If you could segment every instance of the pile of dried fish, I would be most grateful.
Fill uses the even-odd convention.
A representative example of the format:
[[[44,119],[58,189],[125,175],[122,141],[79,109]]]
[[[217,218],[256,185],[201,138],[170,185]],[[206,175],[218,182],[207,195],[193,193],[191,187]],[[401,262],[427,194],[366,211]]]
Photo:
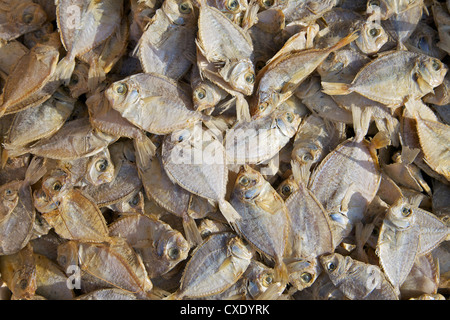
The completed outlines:
[[[447,64],[450,51],[450,2],[419,0],[79,0],[0,0],[0,134],[1,150],[0,189],[0,299],[249,299],[340,299],[433,300],[448,299],[450,291],[450,81]]]

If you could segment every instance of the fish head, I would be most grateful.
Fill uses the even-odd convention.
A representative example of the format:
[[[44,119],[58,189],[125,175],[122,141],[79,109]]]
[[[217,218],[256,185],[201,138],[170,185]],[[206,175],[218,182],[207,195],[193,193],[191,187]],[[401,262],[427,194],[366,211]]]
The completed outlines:
[[[254,298],[256,298],[268,289],[270,285],[274,284],[275,275],[274,270],[252,260],[249,266],[249,271],[246,276],[248,293]]]
[[[252,200],[259,196],[259,195],[263,190],[263,179],[260,173],[249,166],[246,165],[242,167],[237,176],[235,184],[235,191],[240,198],[247,200]]]
[[[346,256],[346,257],[336,253],[329,254],[323,255],[319,257],[320,262],[323,268],[329,276],[331,280],[336,279],[341,275],[346,273],[352,262],[350,257]]]
[[[365,54],[373,54],[379,51],[383,45],[387,42],[388,36],[386,32],[380,23],[368,19],[363,25],[360,35],[355,41],[355,43],[361,51]]]
[[[134,104],[139,103],[139,85],[134,85],[130,78],[130,81],[118,81],[111,84],[109,88],[104,92],[106,98],[109,102],[112,108],[120,112],[122,112],[127,109],[127,107]]]
[[[59,205],[59,201],[57,201],[53,202],[49,197],[42,189],[38,189],[33,192],[33,202],[34,206],[39,212],[43,213],[47,213],[55,210],[58,209]]]
[[[14,181],[6,184],[0,187],[0,222],[8,216],[14,209],[17,205],[19,200],[19,190],[22,184],[22,181]]]
[[[169,0],[163,2],[162,8],[166,15],[171,20],[173,24],[178,25],[193,25],[197,22],[198,8],[194,7],[192,1],[188,0]]]
[[[386,219],[387,219],[399,229],[406,229],[414,225],[415,220],[415,216],[414,211],[412,207],[405,198],[399,198],[388,210],[386,215]]]
[[[276,124],[278,128],[285,136],[290,137],[294,136],[303,118],[297,113],[295,111],[291,106],[283,103],[283,104],[279,106],[275,112],[275,116]]]
[[[218,101],[217,100],[215,96],[213,91],[208,83],[203,82],[194,89],[192,95],[195,109],[198,111],[201,111],[215,106]]]
[[[273,7],[275,8],[282,9],[286,7],[287,7],[289,1],[287,0],[258,0],[258,3],[260,7],[264,10],[266,10]]]
[[[112,164],[111,158],[109,152],[106,147],[103,151],[93,156],[92,156],[88,164],[87,171],[86,179],[92,184],[96,186],[100,185],[104,183],[108,183],[112,181],[114,177],[115,172],[115,168],[113,162]]]
[[[30,1],[30,2],[21,3],[17,7],[13,8],[9,15],[8,20],[13,24],[17,26],[21,33],[26,33],[30,31],[38,29],[41,26],[47,21],[47,15],[43,8],[39,5]]]
[[[310,167],[313,164],[319,159],[320,155],[320,151],[321,149],[317,146],[315,142],[306,142],[308,143],[295,146],[294,144],[294,148],[292,154],[293,159],[294,159],[301,165]]]
[[[74,241],[69,241],[59,245],[57,248],[57,258],[56,260],[58,264],[62,267],[65,272],[67,272],[71,273],[72,272],[68,269],[71,267],[75,267],[79,265],[78,254],[79,252],[77,243]]]
[[[246,10],[248,8],[248,4],[246,1],[240,0],[221,0],[216,2],[217,4],[217,8],[227,16],[227,18],[230,14],[232,18],[229,20],[233,20],[235,15],[242,11]]]
[[[157,254],[161,260],[166,262],[169,266],[173,267],[181,261],[185,260],[187,258],[190,248],[189,244],[179,231],[171,230],[164,233],[157,241]]]
[[[57,168],[51,171],[42,178],[42,191],[47,195],[49,199],[53,201],[57,197],[58,197],[66,191],[71,187],[70,176],[68,172],[62,169]]]
[[[20,268],[14,273],[12,281],[13,285],[12,291],[14,296],[18,297],[22,299],[31,299],[34,295],[37,288],[36,277],[36,268],[26,267],[24,268]]]
[[[299,291],[307,288],[311,286],[315,281],[322,270],[321,266],[317,262],[316,260],[311,261],[305,260],[296,261],[288,264],[289,278],[289,282]]]
[[[298,185],[295,182],[293,175],[292,174],[289,178],[281,182],[277,189],[277,191],[283,199],[284,200],[285,200],[293,193],[298,189]]]
[[[372,17],[372,19],[380,19],[384,20],[390,17],[393,13],[391,7],[392,5],[388,4],[393,1],[391,0],[370,0],[367,2],[366,13],[367,15]]]
[[[252,253],[247,246],[248,245],[245,245],[241,239],[237,237],[232,237],[234,238],[229,239],[227,243],[227,250],[229,255],[237,258],[250,261],[252,257]]]
[[[432,87],[434,88],[438,86],[443,82],[448,69],[445,64],[438,59],[429,56],[425,56],[418,62],[417,67],[418,78],[419,77]]]
[[[253,63],[249,59],[245,59],[239,61],[232,66],[229,72],[229,82],[233,89],[242,93],[248,96],[252,94],[255,80],[255,75]]]

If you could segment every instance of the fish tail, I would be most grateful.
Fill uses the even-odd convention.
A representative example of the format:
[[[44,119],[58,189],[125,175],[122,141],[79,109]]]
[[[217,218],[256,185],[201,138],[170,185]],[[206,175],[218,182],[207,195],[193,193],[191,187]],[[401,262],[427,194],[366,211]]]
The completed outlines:
[[[8,144],[4,144],[4,149],[2,155],[2,162],[5,157],[6,161],[10,158],[15,158],[29,152],[29,148],[18,146],[11,146]]]
[[[391,141],[388,134],[387,133],[383,131],[379,131],[373,138],[371,141],[371,146],[375,149],[380,149],[389,146]]]
[[[275,272],[275,277],[276,281],[287,284],[289,280],[289,273],[286,265],[282,259],[279,261],[278,261],[276,265],[274,270]]]
[[[97,88],[98,86],[106,77],[105,73],[102,67],[97,64],[99,63],[94,63],[94,64],[90,66],[88,73],[88,88],[90,92],[94,92]]]
[[[222,214],[230,225],[234,226],[236,222],[237,221],[241,219],[241,217],[239,214],[228,201],[222,200],[220,201],[219,202],[219,208]]]
[[[237,96],[236,104],[236,108],[237,120],[240,121],[244,121],[249,122],[252,120],[251,119],[248,102],[247,101],[242,94]]]
[[[355,40],[359,38],[361,32],[360,30],[356,30],[339,41],[334,45],[329,48],[328,47],[328,52],[332,52],[338,50],[343,47],[347,45]]]
[[[59,79],[63,81],[65,85],[68,85],[70,81],[71,76],[75,68],[75,59],[71,59],[69,58],[71,57],[67,56],[60,60],[59,62],[56,69],[56,74],[58,75]]]
[[[351,93],[352,91],[351,86],[350,84],[340,83],[325,82],[321,82],[321,83],[323,90],[321,91],[328,95],[346,95]]]
[[[27,183],[27,185],[32,185],[36,183],[40,178],[42,178],[47,171],[47,169],[45,165],[45,159],[42,157],[36,157],[35,155],[31,161],[27,169],[25,176],[25,180]]]
[[[199,231],[194,219],[188,215],[186,213],[186,217],[185,218],[184,216],[182,221],[184,232],[185,230],[186,239],[189,243],[192,246],[196,246],[202,242],[202,238]]]
[[[136,152],[136,158],[138,167],[142,170],[143,170],[147,169],[150,165],[150,159],[151,159],[155,156],[156,152],[156,147],[150,139],[146,135],[142,135],[142,137],[138,139],[134,139],[134,145]]]

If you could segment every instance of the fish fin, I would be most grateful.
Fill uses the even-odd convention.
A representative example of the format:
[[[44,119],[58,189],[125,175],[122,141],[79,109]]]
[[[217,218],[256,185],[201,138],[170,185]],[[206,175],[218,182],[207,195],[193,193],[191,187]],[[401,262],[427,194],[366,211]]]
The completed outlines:
[[[372,109],[368,108],[363,109],[357,106],[352,105],[351,108],[355,134],[355,141],[357,142],[361,142],[364,138],[368,131],[371,120],[372,114]]]
[[[244,97],[243,95],[239,94],[235,97],[237,98],[236,103],[236,108],[237,120],[240,121],[250,122],[252,120],[251,119],[248,102],[247,101]]]
[[[204,124],[211,130],[214,135],[219,136],[223,134],[228,128],[228,124],[227,124],[226,120],[220,117],[209,117],[204,120]]]
[[[283,287],[283,283],[278,282],[270,284],[268,288],[255,299],[258,300],[276,300],[281,294],[284,290],[285,288],[285,284]]]
[[[354,182],[352,182],[347,189],[341,201],[340,208],[340,212],[344,214],[346,214],[348,211],[348,205],[352,196],[357,190],[356,191],[356,186]]]
[[[202,242],[202,238],[199,231],[194,219],[188,215],[186,213],[186,216],[182,218],[182,223],[183,227],[186,237],[186,239],[192,247],[194,247],[198,245]]]
[[[221,200],[218,204],[219,204],[219,208],[222,214],[230,225],[234,226],[236,221],[241,220],[241,216],[240,215],[229,202],[225,200]]]
[[[25,181],[27,185],[32,185],[42,178],[47,171],[47,169],[45,165],[45,158],[41,157],[36,157],[35,155],[31,161],[27,169],[25,176]]]
[[[136,151],[136,157],[138,168],[141,170],[146,170],[150,165],[150,159],[151,159],[155,156],[156,152],[156,147],[150,139],[145,135],[141,135],[143,136],[139,139],[135,139],[133,140],[135,149]]]
[[[153,103],[153,101],[158,100],[162,98],[162,96],[148,96],[150,97],[141,98],[141,99],[145,104],[149,103]]]
[[[347,95],[351,93],[353,91],[350,84],[340,83],[325,82],[321,82],[322,88],[323,88],[322,92],[328,95]]]
[[[401,153],[401,157],[402,163],[409,164],[413,163],[413,162],[417,156],[420,152],[420,149],[418,148],[411,148],[407,146],[402,146]]]
[[[383,131],[379,131],[373,138],[370,143],[370,148],[375,149],[380,149],[389,146],[391,141],[387,133]]]
[[[303,183],[307,185],[309,181],[310,173],[309,166],[304,165],[302,166],[296,161],[295,160],[291,160],[291,165],[293,176],[294,174],[294,179],[297,184]]]
[[[14,158],[22,155],[26,153],[30,152],[30,149],[26,147],[18,146],[18,147],[7,145],[9,144],[3,144],[4,148],[3,152],[7,152],[6,156],[9,158]],[[2,153],[2,160],[3,158],[4,157]]]
[[[176,292],[173,293],[169,295],[162,299],[163,300],[179,300],[181,299],[180,295],[177,290]]]
[[[75,59],[69,59],[68,55],[58,62],[55,73],[57,76],[57,78],[63,81],[65,85],[68,85],[70,81],[71,77],[72,74],[75,68],[75,63],[76,65]]]
[[[260,8],[259,2],[254,0],[251,0],[246,11],[245,11],[241,26],[244,31],[246,31],[252,27],[254,25],[258,23],[258,19],[257,14]]]
[[[288,269],[285,263],[282,260],[278,262],[277,263],[274,269],[275,273],[275,277],[276,281],[281,282],[281,283],[286,285],[288,283],[289,279],[289,274]]]
[[[105,72],[104,71],[102,67],[97,63],[93,63],[90,67],[88,73],[88,88],[90,92],[94,92],[102,81],[106,78]]]
[[[259,201],[260,200],[255,200],[255,204],[260,208],[265,211],[269,213],[274,214],[283,209],[284,202],[281,197],[277,194],[276,193],[274,199]]]
[[[355,31],[343,38],[334,45],[328,48],[327,51],[332,52],[338,50],[343,47],[347,45],[360,37],[361,31],[359,30],[357,30]]]
[[[419,86],[420,90],[424,93],[430,93],[434,94],[434,92],[433,87],[428,84],[423,78],[419,76],[417,79],[417,83]]]
[[[219,272],[223,270],[229,266],[231,263],[232,265],[232,257],[230,256],[226,258],[225,258],[221,265],[219,266],[218,271]]]

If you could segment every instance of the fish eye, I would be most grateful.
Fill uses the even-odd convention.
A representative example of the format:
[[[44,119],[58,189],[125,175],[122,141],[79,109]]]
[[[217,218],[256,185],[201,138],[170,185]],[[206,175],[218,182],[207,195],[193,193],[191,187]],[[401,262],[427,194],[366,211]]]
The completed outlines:
[[[264,110],[265,110],[268,105],[268,103],[266,102],[259,105],[259,110],[263,111]]]
[[[211,233],[211,231],[209,230],[205,230],[201,232],[201,236],[204,237],[206,237],[210,235]]]
[[[133,198],[133,199],[128,202],[131,206],[136,206],[139,202],[139,196],[137,193]]]
[[[307,272],[303,272],[305,273],[302,273],[300,277],[303,282],[305,283],[309,283],[311,282],[313,278],[311,274]]]
[[[183,135],[180,135],[178,138],[178,142],[182,142],[184,139]]]
[[[10,189],[6,189],[5,191],[5,195],[8,196],[12,195],[12,190]]]
[[[313,159],[313,158],[312,154],[308,152],[309,153],[305,153],[302,157],[302,160],[306,162],[308,161],[312,161]]]
[[[184,2],[179,5],[179,11],[180,13],[187,14],[191,13],[192,10],[188,2]]]
[[[327,265],[327,270],[330,272],[334,271],[336,269],[336,265],[332,262],[329,262]]]
[[[53,190],[56,191],[60,191],[62,187],[62,184],[58,181],[56,181],[52,186]]]
[[[267,287],[272,283],[273,279],[273,278],[272,274],[265,274],[262,280],[262,282],[263,286]]]
[[[237,11],[239,9],[239,5],[238,1],[234,0],[229,0],[231,1],[228,1],[226,5],[227,9],[233,12]]]
[[[175,248],[170,248],[168,252],[168,255],[170,259],[174,260],[178,258],[179,256],[179,249],[174,247]]]
[[[412,212],[412,210],[411,209],[407,207],[403,207],[402,210],[402,214],[404,217],[408,217]]]
[[[62,266],[66,265],[67,261],[67,260],[66,256],[63,255],[58,258],[58,259],[60,263]]]
[[[70,85],[74,85],[78,84],[79,80],[79,79],[78,75],[74,74],[73,74],[70,81]]]
[[[263,5],[266,7],[270,7],[274,4],[274,0],[263,0]]]
[[[289,185],[285,185],[283,186],[281,191],[283,195],[287,196],[291,194],[292,192],[291,186]]]
[[[119,83],[116,87],[115,89],[116,93],[121,94],[119,95],[124,95],[127,91],[127,85],[123,83]]]
[[[195,94],[197,98],[201,100],[205,98],[206,96],[206,91],[204,89],[200,88],[196,90],[195,89]]]
[[[419,78],[419,73],[418,72],[414,72],[412,76],[413,82],[414,80],[416,83]]]
[[[439,62],[436,60],[434,60],[432,64],[432,68],[436,71],[440,70],[441,66]]]
[[[292,123],[294,119],[294,116],[290,113],[286,113],[286,120],[290,123]]]
[[[245,187],[246,186],[250,183],[250,179],[246,176],[244,176],[239,179],[239,184]]]
[[[375,37],[379,35],[380,33],[380,29],[374,28],[373,28],[369,30],[369,34],[371,37]]]
[[[24,13],[22,17],[22,21],[26,24],[28,24],[32,22],[33,20],[33,14],[29,13]]]
[[[22,279],[19,283],[20,288],[23,290],[25,290],[27,288],[28,284],[28,280],[26,279]]]
[[[379,8],[380,4],[379,0],[372,0],[368,2],[368,6],[378,6]]]
[[[250,84],[253,84],[255,80],[255,77],[253,73],[249,72],[245,74],[245,81]]]
[[[102,160],[98,160],[95,165],[97,171],[102,172],[103,172],[107,169],[108,163],[108,161],[104,159],[100,159]]]

